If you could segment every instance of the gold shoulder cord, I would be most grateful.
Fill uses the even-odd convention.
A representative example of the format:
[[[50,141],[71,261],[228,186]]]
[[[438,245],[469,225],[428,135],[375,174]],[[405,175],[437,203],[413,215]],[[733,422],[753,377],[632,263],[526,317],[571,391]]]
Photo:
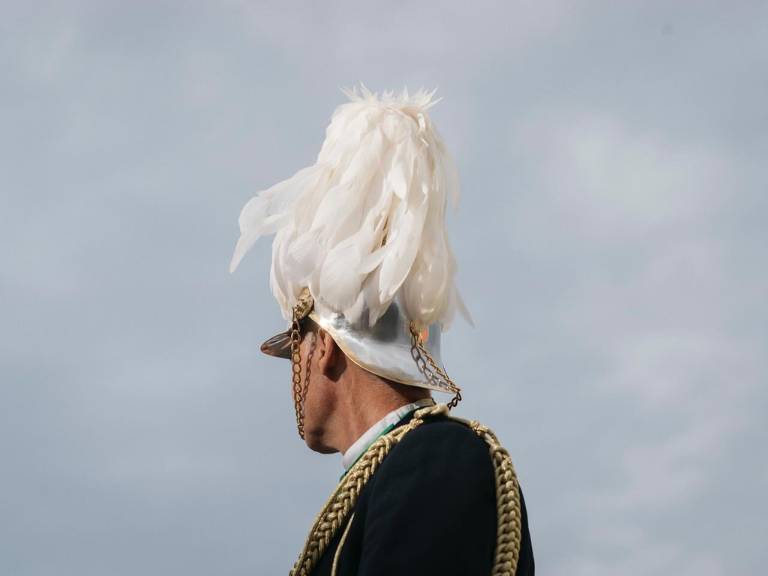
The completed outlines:
[[[447,405],[442,404],[418,410],[410,422],[379,438],[352,467],[342,479],[316,518],[303,549],[291,572],[290,576],[309,576],[331,541],[343,524],[347,521],[347,530],[351,523],[350,512],[354,507],[361,491],[391,449],[408,433],[423,424],[425,418],[438,415],[448,416],[466,425],[488,444],[494,470],[497,506],[497,535],[492,576],[514,576],[518,561],[522,531],[519,487],[515,471],[510,457],[491,430],[475,421],[470,421],[450,416]],[[334,576],[342,543],[341,541],[334,560]]]

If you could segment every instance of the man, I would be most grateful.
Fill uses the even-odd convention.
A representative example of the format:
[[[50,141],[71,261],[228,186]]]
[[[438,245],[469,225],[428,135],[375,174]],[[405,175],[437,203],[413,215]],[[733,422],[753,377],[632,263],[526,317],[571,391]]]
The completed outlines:
[[[265,353],[290,359],[298,433],[312,450],[324,453],[341,452],[345,474],[316,520],[292,573],[299,575],[426,575],[534,574],[534,565],[524,501],[509,457],[491,431],[478,423],[453,418],[448,412],[462,399],[460,389],[445,372],[439,357],[440,337],[457,310],[469,318],[454,283],[455,263],[444,226],[444,213],[448,197],[458,198],[458,180],[455,167],[427,113],[434,93],[374,95],[364,87],[346,92],[351,100],[336,109],[316,163],[257,195],[246,204],[240,216],[241,235],[231,262],[232,271],[261,234],[275,233],[270,279],[272,290],[290,327],[261,345]],[[453,394],[447,405],[435,404],[431,391]]]

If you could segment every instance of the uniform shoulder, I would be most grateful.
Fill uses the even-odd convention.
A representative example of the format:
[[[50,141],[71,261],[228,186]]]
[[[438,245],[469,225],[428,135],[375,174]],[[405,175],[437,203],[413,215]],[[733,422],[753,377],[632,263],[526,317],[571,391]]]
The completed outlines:
[[[394,574],[491,574],[496,540],[497,514],[495,482],[489,451],[485,442],[464,424],[441,416],[434,416],[407,432],[383,460],[367,484],[358,504],[356,516],[363,527],[364,541],[359,573]]]
[[[465,424],[446,417],[436,417],[427,420],[416,428],[407,433],[393,449],[382,465],[394,472],[403,469],[424,471],[428,467],[438,474],[484,476],[491,474],[492,468],[488,444]]]
[[[406,435],[402,441],[414,444],[429,444],[433,448],[453,445],[457,443],[467,443],[470,447],[486,449],[486,444],[478,435],[465,424],[452,418],[444,416],[439,416],[427,419],[420,425]]]

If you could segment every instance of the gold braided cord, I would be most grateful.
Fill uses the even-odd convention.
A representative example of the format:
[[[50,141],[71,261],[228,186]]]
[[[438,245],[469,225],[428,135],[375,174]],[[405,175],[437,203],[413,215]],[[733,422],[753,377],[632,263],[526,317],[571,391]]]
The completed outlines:
[[[443,404],[417,410],[410,422],[379,438],[350,469],[340,482],[316,518],[303,549],[290,573],[291,576],[309,576],[331,541],[353,509],[363,488],[391,449],[409,432],[421,425],[427,417],[441,415],[447,416],[468,426],[488,444],[494,470],[497,506],[497,535],[492,576],[513,576],[517,566],[522,535],[521,505],[517,477],[510,457],[491,430],[475,421],[470,421],[450,416],[448,407]],[[344,544],[340,541],[339,548]]]
[[[308,576],[355,504],[362,489],[391,449],[403,435],[421,423],[414,420],[377,439],[357,462],[353,465],[342,479],[318,515],[308,537],[304,547],[291,573],[292,576]]]
[[[490,429],[476,421],[470,421],[451,416],[455,420],[462,422],[468,426],[488,444],[494,468],[496,489],[497,509],[497,542],[495,550],[494,566],[492,572],[492,576],[511,575],[515,573],[519,557],[520,544],[522,540],[522,513],[518,482],[511,458],[507,450],[501,445],[496,436]]]

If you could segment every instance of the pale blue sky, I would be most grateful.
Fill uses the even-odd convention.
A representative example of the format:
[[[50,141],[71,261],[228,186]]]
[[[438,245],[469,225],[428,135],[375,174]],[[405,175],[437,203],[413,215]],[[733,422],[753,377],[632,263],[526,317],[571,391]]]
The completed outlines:
[[[295,434],[287,363],[258,354],[258,343],[284,324],[268,289],[269,239],[260,242],[233,277],[227,272],[241,207],[250,196],[313,162],[343,87],[361,81],[373,90],[439,88],[432,116],[459,164],[464,196],[449,228],[459,264],[458,283],[477,323],[474,329],[458,320],[444,338],[445,367],[467,393],[457,412],[492,426],[513,455],[526,496],[539,573],[610,576],[761,574],[766,564],[768,358],[766,227],[768,212],[768,8],[761,2],[178,2],[5,2],[0,6],[0,573],[12,576],[287,574],[319,509],[341,473],[340,457],[311,454]]]

